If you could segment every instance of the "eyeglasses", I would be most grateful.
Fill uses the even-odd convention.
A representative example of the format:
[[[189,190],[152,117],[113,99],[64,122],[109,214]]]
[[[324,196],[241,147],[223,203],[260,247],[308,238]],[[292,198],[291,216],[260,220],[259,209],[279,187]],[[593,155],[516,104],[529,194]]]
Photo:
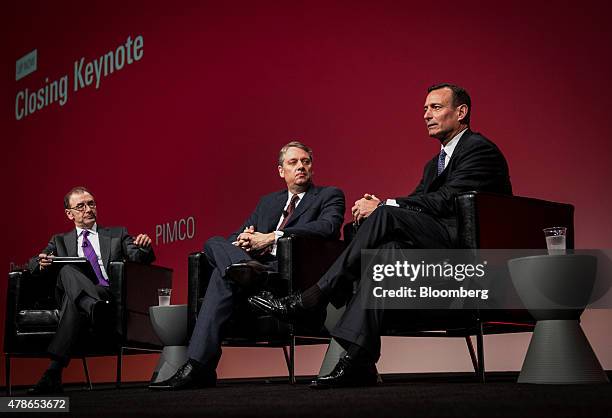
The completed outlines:
[[[80,212],[84,212],[86,210],[86,206],[92,209],[96,208],[96,203],[94,200],[92,200],[78,204],[74,207],[67,208],[70,209],[75,210]]]

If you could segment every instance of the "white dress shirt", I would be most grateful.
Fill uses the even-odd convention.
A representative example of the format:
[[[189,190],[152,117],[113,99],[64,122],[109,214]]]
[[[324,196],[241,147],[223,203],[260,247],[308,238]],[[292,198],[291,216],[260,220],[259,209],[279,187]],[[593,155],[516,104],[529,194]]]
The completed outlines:
[[[466,128],[453,137],[446,145],[442,146],[441,147],[441,151],[443,148],[446,153],[445,162],[444,166],[445,168],[448,164],[453,153],[455,148],[463,134],[466,132],[467,128]]]
[[[284,213],[285,214],[293,196],[293,192],[292,194],[289,190],[287,193],[288,195],[287,200],[280,218],[278,223],[274,232],[275,236],[275,241],[272,248],[271,253],[272,255],[276,255],[277,246],[277,242],[279,238],[283,236],[283,231],[279,231],[278,229],[282,223],[285,217]],[[294,211],[298,207],[302,200],[306,192],[303,192],[298,194],[299,199],[296,203]]]
[[[99,236],[97,232],[97,223],[94,223],[91,229],[87,229],[89,232],[88,239],[95,251],[102,274],[105,280],[109,281],[109,279],[102,260],[99,240]],[[76,227],[77,239],[77,253],[79,257],[85,257],[84,252],[82,247],[83,237],[83,231],[86,230],[79,227]]]

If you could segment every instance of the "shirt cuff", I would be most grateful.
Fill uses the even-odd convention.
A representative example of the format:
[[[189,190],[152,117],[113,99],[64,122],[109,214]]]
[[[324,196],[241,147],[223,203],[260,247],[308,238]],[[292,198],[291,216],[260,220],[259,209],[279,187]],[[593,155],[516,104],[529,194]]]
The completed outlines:
[[[397,199],[387,199],[385,203],[385,205],[393,206],[395,207],[399,207],[399,205],[396,200]]]
[[[277,230],[275,231],[274,232],[275,237],[275,241],[274,243],[276,244],[279,238],[283,237],[284,233],[285,232]]]

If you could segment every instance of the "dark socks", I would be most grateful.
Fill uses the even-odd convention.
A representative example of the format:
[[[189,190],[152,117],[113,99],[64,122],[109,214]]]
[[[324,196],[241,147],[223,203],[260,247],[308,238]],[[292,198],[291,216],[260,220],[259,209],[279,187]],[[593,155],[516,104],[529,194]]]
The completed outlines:
[[[61,373],[64,367],[64,362],[57,360],[52,360],[48,368],[48,369],[53,371],[57,371]]]
[[[347,351],[347,354],[352,358],[356,360],[359,359],[366,357],[366,353],[364,349],[360,346],[356,344],[352,343],[349,343]]]
[[[355,363],[360,364],[375,364],[375,362],[371,356],[366,349],[359,345],[348,341],[336,338],[335,340],[346,350],[347,354]]]
[[[302,294],[302,303],[305,309],[309,309],[317,307],[327,303],[327,297],[316,284],[305,290]]]
[[[196,373],[197,374],[203,373],[206,369],[206,368],[205,364],[191,358],[189,358],[188,363],[191,364],[191,365]]]
[[[65,367],[65,362],[60,360],[52,360],[45,374],[61,382],[62,378],[62,373]]]

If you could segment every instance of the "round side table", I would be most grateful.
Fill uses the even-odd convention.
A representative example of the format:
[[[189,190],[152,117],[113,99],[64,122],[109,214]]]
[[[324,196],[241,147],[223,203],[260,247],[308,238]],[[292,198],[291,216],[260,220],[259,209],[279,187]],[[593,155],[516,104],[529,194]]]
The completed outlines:
[[[153,374],[150,383],[159,382],[163,381],[171,377],[188,359],[186,342],[187,338],[187,305],[153,306],[149,307],[150,319],[155,332],[164,346],[163,350]]]
[[[607,383],[608,379],[580,325],[580,316],[589,302],[595,281],[597,269],[597,258],[590,255],[573,255],[547,255],[526,257],[509,260],[508,263],[513,283],[523,303],[537,322],[528,349],[518,380],[519,383],[551,384],[574,384]]]

